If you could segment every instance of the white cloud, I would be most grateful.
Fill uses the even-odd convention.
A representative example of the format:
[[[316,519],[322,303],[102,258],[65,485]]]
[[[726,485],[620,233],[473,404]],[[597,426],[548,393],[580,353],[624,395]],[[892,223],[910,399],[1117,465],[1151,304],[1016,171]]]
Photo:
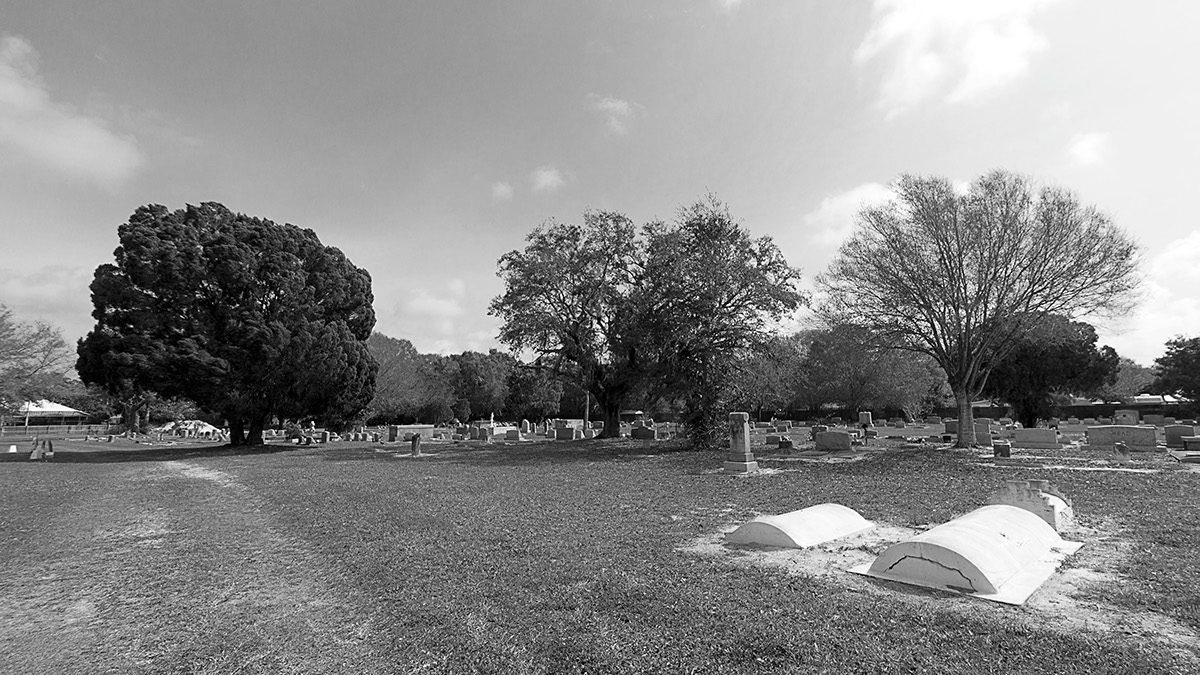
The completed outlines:
[[[602,97],[596,94],[588,94],[587,99],[591,108],[605,116],[606,125],[609,130],[619,135],[627,135],[631,121],[644,113],[644,107],[639,104],[613,97]]]
[[[817,208],[804,216],[804,222],[810,237],[818,244],[832,246],[838,245],[847,238],[853,229],[856,214],[865,206],[887,201],[896,197],[890,187],[872,182],[860,185],[840,194],[825,197]]]
[[[1161,253],[1145,261],[1146,276],[1142,299],[1135,311],[1113,330],[1101,327],[1101,342],[1115,348],[1119,353],[1147,366],[1164,353],[1164,343],[1176,335],[1191,337],[1200,336],[1200,299],[1194,290],[1200,287],[1200,268],[1194,261],[1200,258],[1200,232],[1192,232],[1187,236],[1168,243]]]
[[[737,10],[742,4],[743,0],[717,0],[718,4],[723,12],[732,12]]]
[[[93,278],[94,268],[50,265],[33,271],[20,271],[13,269],[0,269],[0,301],[12,309],[20,321],[43,320],[59,328],[69,343],[83,336],[95,326],[91,316],[90,284]]]
[[[513,199],[514,190],[511,184],[502,181],[494,183],[491,187],[491,196],[496,200],[507,201]]]
[[[1076,134],[1070,140],[1068,144],[1067,153],[1073,163],[1080,166],[1091,166],[1103,163],[1107,152],[1109,135],[1105,133],[1093,132]]]
[[[113,132],[105,120],[76,112],[67,105],[51,100],[49,89],[37,72],[37,54],[30,43],[18,36],[4,36],[0,41],[0,145],[54,171],[110,186],[121,182],[133,174],[144,162],[144,157],[134,142]]]
[[[872,24],[854,56],[859,64],[877,59],[891,65],[880,86],[880,104],[892,118],[930,99],[941,98],[952,104],[974,100],[1017,79],[1026,73],[1033,55],[1047,46],[1047,40],[1034,30],[1030,22],[1033,16],[1058,0],[875,0]]]
[[[529,177],[532,187],[533,192],[548,192],[556,190],[564,185],[566,181],[561,172],[551,165],[544,165],[532,171]]]

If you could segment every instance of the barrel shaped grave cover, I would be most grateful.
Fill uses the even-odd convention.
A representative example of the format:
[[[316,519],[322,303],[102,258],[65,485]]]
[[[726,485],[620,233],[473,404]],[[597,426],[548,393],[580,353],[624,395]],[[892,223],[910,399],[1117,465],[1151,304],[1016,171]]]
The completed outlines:
[[[801,548],[810,547],[824,542],[858,533],[874,527],[873,523],[865,519],[852,509],[835,503],[826,503],[774,516],[759,516],[726,535],[726,543]]]
[[[969,593],[983,598],[1011,604],[1022,604],[1053,572],[1065,556],[1075,552],[1082,544],[1062,540],[1054,529],[1038,516],[1026,510],[1011,505],[991,505],[983,507],[889,547],[869,565],[851,570],[871,576],[926,587]]]

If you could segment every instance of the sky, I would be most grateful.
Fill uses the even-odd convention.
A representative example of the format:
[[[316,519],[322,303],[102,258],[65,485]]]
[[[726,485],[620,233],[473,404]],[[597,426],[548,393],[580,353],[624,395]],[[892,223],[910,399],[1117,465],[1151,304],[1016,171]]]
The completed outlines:
[[[1200,236],[1193,202],[1200,176],[1199,4],[1165,0],[842,1],[762,0],[411,0],[407,2],[9,0],[0,10],[0,298],[22,321],[48,320],[73,342],[92,328],[89,284],[96,266],[112,261],[119,226],[141,205],[219,202],[235,211],[311,229],[372,274],[378,332],[409,340],[422,352],[451,353],[500,347],[487,305],[502,289],[496,261],[543,221],[579,222],[586,209],[618,210],[638,222],[672,219],[681,206],[713,193],[754,236],[770,235],[808,283],[828,265],[862,205],[888,199],[888,185],[903,173],[944,176],[963,183],[999,167],[1067,188],[1108,214],[1143,246],[1145,284],[1134,315],[1098,326],[1102,344],[1149,366],[1172,336],[1200,334]]]

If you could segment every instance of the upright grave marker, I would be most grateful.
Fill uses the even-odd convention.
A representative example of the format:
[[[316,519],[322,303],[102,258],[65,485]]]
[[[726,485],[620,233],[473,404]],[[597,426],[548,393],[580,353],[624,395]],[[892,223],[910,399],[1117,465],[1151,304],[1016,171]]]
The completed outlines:
[[[747,474],[758,470],[758,466],[750,449],[749,414],[745,412],[733,412],[729,414],[730,434],[730,446],[727,459],[724,463],[724,473]]]

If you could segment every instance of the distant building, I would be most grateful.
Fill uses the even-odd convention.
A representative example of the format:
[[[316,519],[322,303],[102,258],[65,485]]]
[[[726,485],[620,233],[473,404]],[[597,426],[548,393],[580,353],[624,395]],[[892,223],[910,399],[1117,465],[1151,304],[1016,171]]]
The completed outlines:
[[[19,409],[18,414],[5,420],[5,424],[30,426],[35,425],[71,425],[84,424],[88,416],[87,413],[56,403],[44,400],[33,402],[26,402]]]

